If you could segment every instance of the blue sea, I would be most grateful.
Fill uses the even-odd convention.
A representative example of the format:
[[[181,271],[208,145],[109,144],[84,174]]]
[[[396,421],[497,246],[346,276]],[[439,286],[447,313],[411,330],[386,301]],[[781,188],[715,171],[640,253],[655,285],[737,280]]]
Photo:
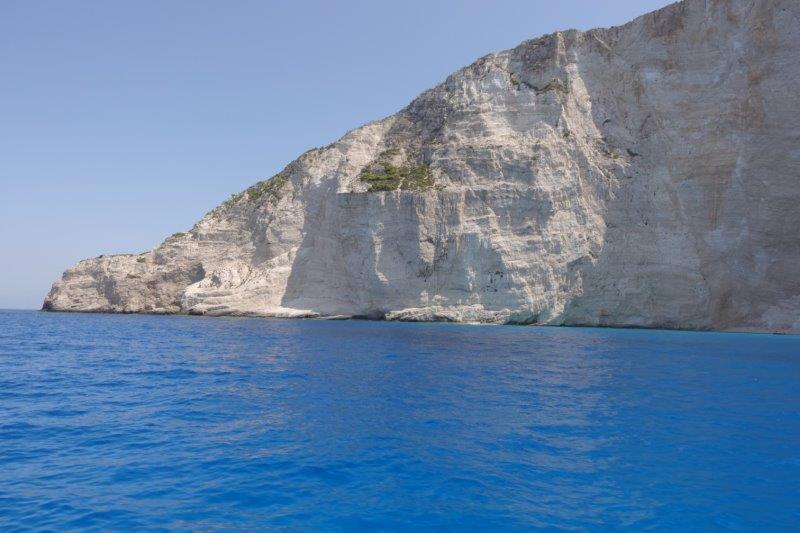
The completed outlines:
[[[787,336],[600,329],[83,314],[1,311],[0,316],[0,530],[321,530],[325,531],[603,529],[786,531],[800,528],[800,337]]]

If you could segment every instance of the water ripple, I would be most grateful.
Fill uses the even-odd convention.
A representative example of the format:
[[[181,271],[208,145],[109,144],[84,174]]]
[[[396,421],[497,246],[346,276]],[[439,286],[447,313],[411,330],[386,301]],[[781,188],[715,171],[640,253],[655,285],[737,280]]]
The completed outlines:
[[[134,529],[470,530],[585,529],[793,529],[800,519],[800,447],[800,338],[644,331],[341,322],[54,314],[0,311],[0,530],[55,529],[129,530]]]

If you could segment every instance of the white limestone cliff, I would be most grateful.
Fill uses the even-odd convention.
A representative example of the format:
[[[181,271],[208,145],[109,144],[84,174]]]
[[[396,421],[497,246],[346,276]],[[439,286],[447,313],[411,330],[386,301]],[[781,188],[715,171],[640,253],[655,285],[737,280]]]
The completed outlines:
[[[800,332],[800,3],[796,0],[685,0],[616,28],[558,32],[482,58],[421,95],[395,116],[358,128],[330,146],[305,153],[275,177],[238,194],[208,214],[187,233],[175,234],[153,250],[139,255],[105,256],[80,262],[56,281],[43,306],[48,310],[302,317],[355,316],[396,319]]]

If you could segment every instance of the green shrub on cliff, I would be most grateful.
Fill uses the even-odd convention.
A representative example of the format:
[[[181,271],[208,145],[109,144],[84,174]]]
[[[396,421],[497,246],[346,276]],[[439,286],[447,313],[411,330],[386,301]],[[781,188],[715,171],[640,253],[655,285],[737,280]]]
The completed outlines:
[[[369,185],[369,192],[391,191],[396,190],[421,191],[428,190],[434,187],[434,181],[430,166],[426,164],[417,165],[405,164],[397,166],[389,160],[401,152],[397,149],[390,149],[381,153],[375,161],[368,165],[360,172],[359,177]]]

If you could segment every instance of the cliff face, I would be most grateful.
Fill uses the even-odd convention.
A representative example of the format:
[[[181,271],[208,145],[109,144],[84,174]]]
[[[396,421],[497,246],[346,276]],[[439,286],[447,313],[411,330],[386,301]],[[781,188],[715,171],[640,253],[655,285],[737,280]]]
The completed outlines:
[[[149,253],[86,259],[65,272],[44,301],[45,310],[267,315],[271,316],[363,316],[393,319],[604,325],[800,332],[800,4],[795,0],[685,0],[616,28],[558,32],[482,58],[423,94],[395,116],[356,129],[328,147],[308,151],[279,174],[236,195],[207,215],[188,232],[174,235]]]

